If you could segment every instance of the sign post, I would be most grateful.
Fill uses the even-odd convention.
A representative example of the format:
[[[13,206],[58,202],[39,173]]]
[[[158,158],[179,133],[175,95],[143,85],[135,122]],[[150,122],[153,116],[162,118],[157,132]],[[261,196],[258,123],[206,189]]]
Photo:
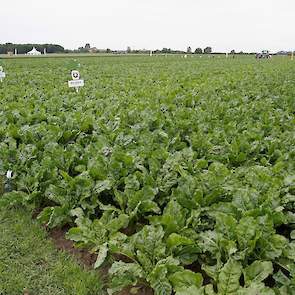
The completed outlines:
[[[75,89],[78,94],[79,90],[79,87],[83,87],[84,85],[84,80],[80,79],[80,75],[79,71],[75,70],[72,70],[71,73],[72,80],[68,81],[68,86],[71,88],[75,88]]]
[[[3,68],[4,67],[0,66],[0,81],[3,82],[3,80],[6,76],[5,71],[4,73]]]

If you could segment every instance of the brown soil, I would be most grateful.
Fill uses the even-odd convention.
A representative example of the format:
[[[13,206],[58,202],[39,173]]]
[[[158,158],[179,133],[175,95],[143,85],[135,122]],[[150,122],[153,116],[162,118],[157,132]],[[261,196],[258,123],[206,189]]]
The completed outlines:
[[[41,208],[35,208],[32,213],[32,218],[35,219],[37,218],[40,213],[41,213],[43,209]]]
[[[154,294],[152,290],[153,289],[151,289],[147,287],[139,287],[138,292],[137,291],[136,295],[152,295]],[[126,289],[117,294],[118,295],[130,295],[133,293],[130,293],[130,288]]]
[[[98,255],[90,253],[87,250],[83,249],[79,249],[74,247],[74,243],[71,241],[66,239],[65,236],[66,231],[69,229],[65,228],[60,229],[56,228],[57,229],[52,229],[49,233],[50,238],[52,239],[57,249],[65,251],[69,253],[75,257],[81,264],[89,268],[93,267],[94,264]]]

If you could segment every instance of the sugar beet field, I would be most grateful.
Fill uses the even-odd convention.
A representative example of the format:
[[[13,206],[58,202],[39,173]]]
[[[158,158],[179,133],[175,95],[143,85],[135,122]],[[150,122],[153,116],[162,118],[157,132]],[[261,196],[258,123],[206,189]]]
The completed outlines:
[[[76,246],[98,255],[93,267],[104,274],[106,294],[134,294],[177,295],[276,295],[295,294],[295,63],[286,58],[275,57],[271,60],[258,61],[251,57],[239,57],[235,59],[199,57],[161,56],[77,57],[77,62],[71,58],[25,58],[1,60],[7,76],[0,85],[0,184],[0,208],[27,207],[47,229],[67,228],[66,238],[75,242]],[[79,71],[86,85],[77,93],[67,85],[74,63],[80,63]],[[7,171],[13,171],[12,178],[6,178]]]

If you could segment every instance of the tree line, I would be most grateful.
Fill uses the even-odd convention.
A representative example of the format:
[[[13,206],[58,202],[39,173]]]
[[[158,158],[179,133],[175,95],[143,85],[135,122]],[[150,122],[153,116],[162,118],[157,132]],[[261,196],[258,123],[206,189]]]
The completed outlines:
[[[168,48],[157,49],[152,51],[148,49],[132,49],[129,45],[126,50],[111,50],[110,48],[104,49],[98,49],[95,47],[91,47],[89,43],[74,50],[66,49],[63,46],[55,44],[22,44],[7,43],[3,44],[0,44],[0,54],[14,53],[16,48],[18,54],[25,54],[30,51],[34,47],[43,54],[45,48],[47,53],[107,53],[120,54],[124,53],[141,54],[148,54],[152,52],[154,54],[209,54],[213,53],[212,47],[208,46],[204,48],[199,47],[194,50],[189,46],[186,51]],[[237,54],[246,54],[241,51],[237,53],[235,50],[231,50],[230,54],[234,55]],[[219,52],[213,52],[216,54]]]
[[[91,47],[89,42],[85,44],[87,45],[79,47],[77,50],[67,50],[64,52],[69,53],[71,52],[78,53],[76,52],[85,53],[89,52],[94,53],[126,53],[131,54],[129,53],[135,54],[139,53],[144,54],[142,53],[147,54],[151,52],[157,54],[193,54],[191,53],[200,54],[208,54],[212,53],[212,47],[208,46],[203,49],[201,48],[196,48],[194,52],[193,52],[191,47],[189,46],[186,51],[168,48],[158,49],[154,50],[144,49],[132,49],[129,45],[126,50],[112,50],[108,48],[106,49],[98,49],[95,47]]]
[[[16,48],[18,54],[25,54],[30,51],[31,51],[34,46],[38,51],[39,51],[43,53],[45,48],[47,53],[62,53],[66,50],[61,45],[53,44],[18,44],[10,43],[6,43],[4,44],[0,44],[0,54],[6,54],[10,52],[14,53]]]

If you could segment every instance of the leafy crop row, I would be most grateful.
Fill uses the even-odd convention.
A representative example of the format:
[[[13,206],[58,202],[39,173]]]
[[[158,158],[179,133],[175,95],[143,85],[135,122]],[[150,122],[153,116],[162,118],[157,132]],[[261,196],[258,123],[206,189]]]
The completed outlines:
[[[247,294],[295,294],[295,134],[294,129],[295,89],[294,68],[284,60],[276,59],[260,63],[247,58],[238,60],[180,60],[176,57],[166,58],[115,58],[81,59],[81,73],[87,84],[79,94],[71,92],[63,81],[68,77],[67,59],[52,60],[6,61],[5,65],[10,76],[0,87],[0,168],[3,174],[8,170],[13,170],[15,190],[0,198],[1,205],[23,204],[43,209],[38,218],[50,228],[71,224],[67,237],[80,246],[99,254],[95,267],[111,262],[108,294],[114,294],[126,287],[149,284],[157,295],[168,295],[174,292],[178,295]]]

